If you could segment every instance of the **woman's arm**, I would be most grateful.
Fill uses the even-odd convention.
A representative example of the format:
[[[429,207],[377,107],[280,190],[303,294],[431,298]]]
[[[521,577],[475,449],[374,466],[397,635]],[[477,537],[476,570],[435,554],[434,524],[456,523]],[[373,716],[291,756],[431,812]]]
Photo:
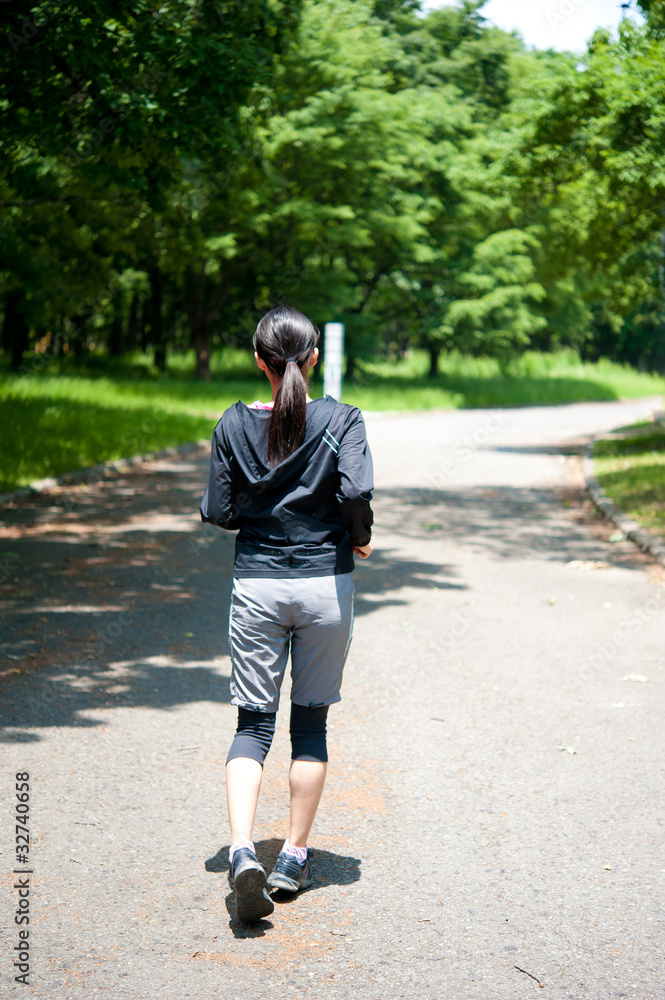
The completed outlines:
[[[373,468],[371,454],[367,440],[364,421],[360,410],[354,409],[352,418],[341,437],[337,459],[340,479],[340,491],[337,496],[341,509],[342,521],[350,536],[354,549],[361,558],[366,558],[371,552],[370,538],[373,521],[373,513],[370,505],[373,487]]]
[[[209,481],[200,505],[201,521],[212,523],[228,530],[236,530],[239,526],[237,509],[233,503],[232,488],[232,457],[224,436],[220,420],[213,432]]]

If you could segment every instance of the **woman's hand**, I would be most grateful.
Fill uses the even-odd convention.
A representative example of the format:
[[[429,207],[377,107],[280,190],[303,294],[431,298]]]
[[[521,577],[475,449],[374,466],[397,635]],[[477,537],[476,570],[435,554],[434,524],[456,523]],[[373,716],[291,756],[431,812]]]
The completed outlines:
[[[371,543],[366,544],[368,545],[362,546],[353,545],[353,551],[359,558],[364,559],[368,558],[373,551],[373,547]]]

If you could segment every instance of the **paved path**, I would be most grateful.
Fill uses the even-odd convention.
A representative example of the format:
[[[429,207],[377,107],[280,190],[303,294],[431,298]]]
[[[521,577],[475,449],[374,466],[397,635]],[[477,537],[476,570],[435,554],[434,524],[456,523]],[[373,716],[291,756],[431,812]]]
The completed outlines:
[[[357,618],[341,703],[330,713],[331,776],[313,838],[317,876],[313,889],[277,906],[274,916],[249,930],[236,924],[227,882],[223,764],[235,723],[228,697],[229,664],[225,633],[234,537],[204,532],[195,512],[208,467],[203,453],[134,470],[103,486],[23,501],[3,513],[2,608],[2,869],[4,876],[0,981],[16,996],[166,998],[452,998],[665,998],[663,914],[663,692],[665,677],[663,573],[628,543],[609,542],[611,532],[580,500],[578,465],[557,447],[649,414],[651,401],[529,409],[367,417],[376,466],[376,553],[357,570]],[[15,942],[11,809],[13,772],[29,770],[32,784],[31,988],[13,985],[10,951]],[[259,854],[269,863],[286,833],[288,744],[284,712],[269,760],[256,833]]]

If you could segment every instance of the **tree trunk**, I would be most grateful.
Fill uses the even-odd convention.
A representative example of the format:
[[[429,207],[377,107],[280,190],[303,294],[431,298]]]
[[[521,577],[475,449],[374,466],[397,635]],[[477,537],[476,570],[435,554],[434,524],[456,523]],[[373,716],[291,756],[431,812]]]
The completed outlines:
[[[438,368],[438,364],[440,352],[440,346],[431,344],[428,347],[430,359],[430,365],[428,375],[429,378],[436,379],[439,373]]]
[[[163,297],[163,278],[159,271],[154,270],[150,272],[151,295],[150,302],[151,341],[155,349],[154,362],[159,371],[165,371],[166,353],[166,345],[164,337],[164,328],[162,311]]]
[[[119,357],[122,353],[123,347],[123,328],[121,310],[121,303],[117,298],[114,304],[114,309],[112,322],[107,342],[109,356],[113,358]]]
[[[188,279],[189,292],[188,299],[188,313],[191,343],[194,348],[196,357],[196,377],[202,380],[210,382],[211,378],[209,363],[209,316],[205,300],[205,275],[200,272],[190,272]]]
[[[345,381],[352,383],[355,381],[356,371],[356,357],[351,354],[347,354],[346,370],[344,376]]]
[[[23,314],[18,307],[24,297],[20,291],[15,291],[8,294],[6,299],[2,335],[2,345],[4,349],[11,353],[11,363],[13,371],[23,373],[22,361],[24,352],[29,349],[29,330]]]
[[[68,339],[68,343],[72,354],[76,360],[80,360],[84,356],[85,342],[85,328],[90,312],[76,315],[72,319],[73,330]]]
[[[10,299],[11,293],[8,293],[5,303],[3,323],[2,330],[0,334],[0,346],[2,350],[8,353],[12,353],[13,339],[11,332],[11,325],[8,321],[8,316],[10,313]]]
[[[131,299],[127,322],[125,337],[125,345],[128,350],[134,350],[138,349],[139,343],[139,308],[140,302],[138,293],[134,293]]]
[[[147,328],[147,324],[149,308],[146,300],[141,298],[138,320],[138,324],[139,344],[141,352],[146,353],[149,346],[149,338]]]
[[[209,335],[206,324],[200,326],[193,331],[193,341],[196,357],[196,377],[207,382],[211,380],[211,374],[209,364]]]

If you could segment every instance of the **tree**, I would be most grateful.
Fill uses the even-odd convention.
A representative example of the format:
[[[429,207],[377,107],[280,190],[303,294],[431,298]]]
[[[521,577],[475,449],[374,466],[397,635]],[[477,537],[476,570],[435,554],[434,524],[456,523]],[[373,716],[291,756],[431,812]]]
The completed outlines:
[[[269,114],[256,126],[259,145],[255,158],[247,161],[245,183],[257,201],[251,216],[254,251],[252,282],[255,309],[297,296],[299,306],[321,321],[333,316],[347,322],[347,377],[352,377],[356,357],[371,351],[376,340],[374,303],[396,272],[434,257],[427,228],[439,210],[438,201],[423,181],[426,172],[446,149],[446,137],[454,133],[458,118],[467,117],[452,88],[441,88],[438,94],[419,87],[396,89],[392,68],[405,60],[399,38],[372,17],[371,4],[346,0],[322,0],[305,5],[298,42],[279,61]],[[235,261],[245,257],[239,250]]]
[[[63,5],[21,2],[2,12],[7,45],[2,50],[0,97],[5,133],[14,136],[0,189],[9,210],[3,250],[20,249],[18,257],[6,254],[0,279],[5,292],[22,292],[21,310],[31,328],[69,312],[69,301],[88,297],[87,274],[98,288],[110,282],[114,273],[130,264],[150,272],[154,288],[175,270],[169,258],[169,205],[181,182],[184,157],[203,163],[229,155],[236,137],[239,114],[257,81],[268,78],[274,58],[287,43],[297,22],[301,0],[222,0],[182,3],[172,0],[153,10],[147,3],[96,1]],[[31,292],[30,277],[39,272],[40,306]],[[75,279],[57,294],[64,267]]]
[[[506,230],[492,235],[474,248],[471,266],[457,277],[459,296],[450,303],[445,313],[445,332],[449,337],[449,344],[464,352],[490,355],[506,360],[519,348],[528,344],[533,333],[546,325],[545,319],[531,311],[531,303],[542,301],[546,290],[534,279],[535,269],[529,251],[536,243],[534,238],[519,230]]]

